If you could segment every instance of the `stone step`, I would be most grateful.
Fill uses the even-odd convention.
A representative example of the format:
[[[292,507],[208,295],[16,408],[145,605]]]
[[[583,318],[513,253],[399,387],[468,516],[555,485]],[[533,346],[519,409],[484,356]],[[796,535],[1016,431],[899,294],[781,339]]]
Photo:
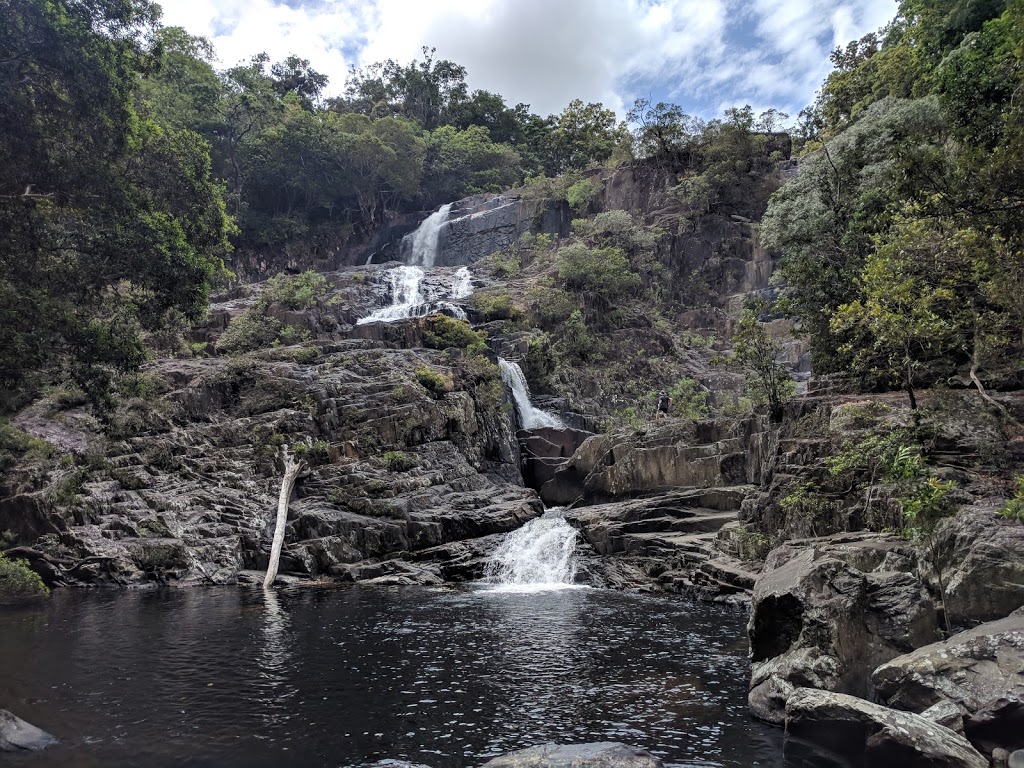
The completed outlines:
[[[746,591],[752,590],[758,574],[746,568],[738,561],[731,559],[717,558],[705,562],[700,565],[700,572],[718,581],[730,584]]]
[[[688,534],[676,534],[669,532],[644,532],[624,535],[622,539],[625,554],[634,555],[671,555],[680,554],[698,556],[693,559],[702,561],[711,557],[714,552],[714,533]]]

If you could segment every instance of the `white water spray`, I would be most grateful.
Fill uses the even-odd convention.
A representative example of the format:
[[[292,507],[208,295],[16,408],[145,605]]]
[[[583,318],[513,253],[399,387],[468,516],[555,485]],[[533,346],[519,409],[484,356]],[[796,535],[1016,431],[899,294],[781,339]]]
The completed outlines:
[[[411,239],[411,257],[408,263],[429,268],[434,266],[436,259],[441,228],[447,219],[452,204],[445,204],[420,224],[416,231],[406,237]]]
[[[507,535],[492,555],[487,565],[487,581],[496,586],[493,591],[515,591],[524,592],[576,588],[575,580],[577,569],[575,551],[578,535],[576,530],[565,521],[563,512],[559,507],[547,511],[542,517],[532,520],[521,528]]]
[[[452,299],[457,300],[466,298],[473,294],[472,277],[469,267],[462,267],[454,275],[452,290]]]
[[[523,428],[530,429],[545,427],[556,428],[565,428],[564,423],[555,415],[533,406],[530,399],[528,384],[519,364],[499,358],[498,361],[503,381],[512,389],[513,395]]]
[[[389,274],[392,302],[389,306],[380,308],[368,316],[357,321],[357,325],[375,322],[392,322],[397,320],[425,315],[429,309],[429,297],[424,295],[421,289],[424,272],[421,268],[414,266],[400,266],[391,270]]]

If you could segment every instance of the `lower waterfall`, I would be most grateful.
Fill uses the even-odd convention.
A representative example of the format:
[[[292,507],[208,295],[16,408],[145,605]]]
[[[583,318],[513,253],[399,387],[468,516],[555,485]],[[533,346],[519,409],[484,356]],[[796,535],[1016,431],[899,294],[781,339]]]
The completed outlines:
[[[494,587],[494,591],[545,591],[559,589],[580,588],[575,582],[577,568],[576,551],[577,531],[565,521],[564,514],[559,507],[548,510],[542,517],[530,521],[518,530],[509,533],[492,555],[487,565],[486,580]]]

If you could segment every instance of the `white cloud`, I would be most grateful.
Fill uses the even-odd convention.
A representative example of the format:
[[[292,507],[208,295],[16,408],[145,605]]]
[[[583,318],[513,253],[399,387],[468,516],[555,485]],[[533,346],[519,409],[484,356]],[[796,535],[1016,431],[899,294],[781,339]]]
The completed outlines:
[[[896,0],[456,0],[165,0],[163,21],[211,38],[225,67],[265,50],[274,62],[294,53],[310,60],[313,67],[331,77],[330,92],[341,91],[349,67],[391,58],[404,62],[421,57],[421,46],[437,47],[437,57],[454,60],[467,68],[469,86],[499,93],[511,104],[526,102],[540,115],[559,112],[572,98],[602,102],[622,113],[636,96],[675,100],[691,113],[709,116],[734,103],[772,104],[791,112],[808,103],[829,69],[829,49],[881,26],[895,14]]]

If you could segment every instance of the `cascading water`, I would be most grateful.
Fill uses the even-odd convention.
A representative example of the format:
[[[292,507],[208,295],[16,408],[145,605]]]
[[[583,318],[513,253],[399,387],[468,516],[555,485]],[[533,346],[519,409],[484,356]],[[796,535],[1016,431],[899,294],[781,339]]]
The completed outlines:
[[[556,428],[565,428],[564,423],[555,415],[533,406],[530,399],[528,384],[522,370],[518,364],[499,358],[498,361],[503,381],[512,389],[513,395],[523,428],[530,429],[545,427]]]
[[[433,267],[436,259],[441,227],[447,220],[451,204],[446,204],[422,222],[415,232],[408,236],[411,240],[411,256],[408,260],[410,264],[417,265],[427,268]]]
[[[442,292],[436,288],[424,284],[425,270],[433,267],[436,259],[440,230],[447,219],[451,204],[446,204],[421,223],[420,227],[406,238],[407,265],[393,269],[389,274],[391,303],[358,320],[357,325],[378,322],[392,322],[405,319],[424,316],[432,312],[442,311],[460,320],[467,320],[467,314],[462,308],[452,302],[467,298],[473,293],[472,276],[467,267],[462,267],[453,274],[448,300],[442,298]],[[376,254],[372,254],[367,261],[368,266]]]
[[[397,320],[425,315],[429,310],[430,295],[424,296],[421,286],[424,276],[424,270],[415,266],[400,266],[391,270],[389,274],[392,302],[389,306],[380,308],[368,316],[357,321],[357,325],[375,322],[392,322]]]
[[[576,530],[565,521],[563,510],[554,507],[541,517],[529,522],[519,529],[508,534],[492,555],[487,565],[486,580],[495,587],[492,591],[544,591],[558,589],[579,588],[575,583],[577,568],[575,552],[578,535]]]
[[[473,293],[472,278],[470,270],[466,267],[462,267],[454,275],[452,290],[452,299],[457,300],[469,297]]]

